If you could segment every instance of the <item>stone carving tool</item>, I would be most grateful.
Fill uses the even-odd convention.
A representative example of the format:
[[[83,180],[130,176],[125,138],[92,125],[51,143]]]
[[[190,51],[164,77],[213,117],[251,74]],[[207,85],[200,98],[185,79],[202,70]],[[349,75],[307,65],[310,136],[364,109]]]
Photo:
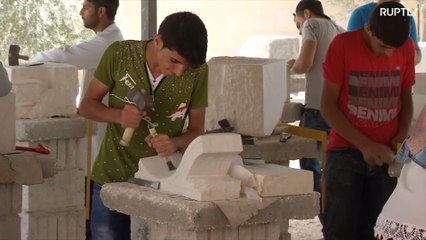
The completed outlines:
[[[154,107],[154,103],[151,97],[151,96],[148,95],[144,89],[138,90],[134,88],[128,92],[127,96],[129,100],[133,102],[141,111],[147,111],[153,108]],[[123,134],[122,138],[119,143],[123,146],[128,146],[131,139],[133,135],[134,129],[135,128],[126,128]]]
[[[158,189],[160,188],[160,182],[158,181],[152,181],[144,179],[137,178],[131,177],[128,180],[129,183],[131,183],[148,187],[159,190]]]

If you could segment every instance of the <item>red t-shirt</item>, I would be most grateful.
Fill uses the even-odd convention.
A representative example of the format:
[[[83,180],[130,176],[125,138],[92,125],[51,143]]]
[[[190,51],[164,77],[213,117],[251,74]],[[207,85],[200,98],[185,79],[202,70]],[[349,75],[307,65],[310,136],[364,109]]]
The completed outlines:
[[[362,30],[343,33],[335,37],[328,49],[325,61],[323,64],[323,73],[325,81],[340,85],[340,93],[338,101],[338,107],[350,122],[364,134],[374,141],[391,146],[391,141],[396,134],[398,127],[398,116],[401,106],[400,97],[402,89],[413,85],[415,81],[414,64],[414,42],[409,38],[400,48],[394,49],[392,56],[374,56],[367,46],[362,36]],[[329,138],[328,149],[338,147],[356,147],[332,129]]]

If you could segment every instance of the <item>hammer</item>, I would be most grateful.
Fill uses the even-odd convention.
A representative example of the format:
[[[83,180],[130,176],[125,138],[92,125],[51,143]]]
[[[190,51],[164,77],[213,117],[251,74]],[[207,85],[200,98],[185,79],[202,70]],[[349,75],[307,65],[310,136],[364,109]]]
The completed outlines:
[[[19,53],[20,49],[19,45],[10,45],[9,49],[8,62],[10,66],[15,66],[19,65],[19,59],[28,60],[29,60],[29,57],[26,55],[20,55]]]
[[[154,102],[153,102],[151,97],[148,95],[144,89],[138,90],[134,88],[130,90],[129,91],[127,95],[128,99],[134,103],[141,111],[146,111],[154,107]],[[119,143],[123,146],[128,146],[133,134],[134,130],[134,128],[126,128],[123,134],[122,138]]]

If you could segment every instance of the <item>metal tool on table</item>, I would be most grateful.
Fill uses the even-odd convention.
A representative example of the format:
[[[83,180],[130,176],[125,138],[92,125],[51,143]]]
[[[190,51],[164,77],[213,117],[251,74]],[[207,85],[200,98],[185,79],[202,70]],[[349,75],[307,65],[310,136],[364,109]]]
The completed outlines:
[[[137,178],[131,177],[128,180],[129,183],[131,183],[147,187],[148,187],[159,190],[158,189],[160,188],[160,182],[158,181],[152,181],[144,179]]]
[[[169,171],[175,170],[176,168],[172,162],[169,158],[165,157],[166,159],[166,163],[168,167]],[[152,128],[149,128],[149,130],[152,137],[153,135],[153,137],[158,135],[156,130],[153,126]]]
[[[282,132],[280,136],[280,142],[284,143],[291,138],[292,138],[292,135],[288,133],[284,132]]]
[[[139,90],[134,88],[128,92],[127,96],[129,100],[133,102],[141,111],[147,111],[153,108],[154,107],[154,103],[151,97],[151,96],[148,95],[144,89]],[[123,134],[122,138],[119,143],[123,146],[128,146],[131,139],[133,135],[134,129],[135,128],[126,128]]]
[[[10,66],[15,66],[19,65],[19,59],[28,60],[29,60],[29,56],[25,55],[20,55],[20,46],[18,45],[10,45],[9,47],[8,62]]]

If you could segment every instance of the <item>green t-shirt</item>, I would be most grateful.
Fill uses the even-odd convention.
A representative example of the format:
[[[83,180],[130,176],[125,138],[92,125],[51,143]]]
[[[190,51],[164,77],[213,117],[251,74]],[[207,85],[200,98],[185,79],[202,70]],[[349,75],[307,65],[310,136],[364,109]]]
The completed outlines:
[[[133,88],[142,89],[154,96],[155,108],[147,113],[147,117],[135,130],[129,146],[123,147],[119,143],[124,131],[120,124],[109,123],[98,155],[94,164],[91,179],[97,183],[119,182],[126,181],[138,170],[138,163],[140,158],[156,155],[155,149],[148,147],[144,139],[149,135],[149,121],[154,124],[159,134],[166,134],[171,137],[179,136],[182,132],[189,109],[203,108],[207,107],[207,86],[208,70],[207,63],[196,69],[188,68],[181,77],[173,76],[167,77],[162,80],[153,92],[145,67],[146,59],[145,53],[147,41],[138,41],[128,40],[114,43],[107,48],[102,57],[94,75],[99,80],[110,88],[109,97],[109,106],[115,108],[123,108],[126,104],[130,103],[126,97],[129,90]]]

